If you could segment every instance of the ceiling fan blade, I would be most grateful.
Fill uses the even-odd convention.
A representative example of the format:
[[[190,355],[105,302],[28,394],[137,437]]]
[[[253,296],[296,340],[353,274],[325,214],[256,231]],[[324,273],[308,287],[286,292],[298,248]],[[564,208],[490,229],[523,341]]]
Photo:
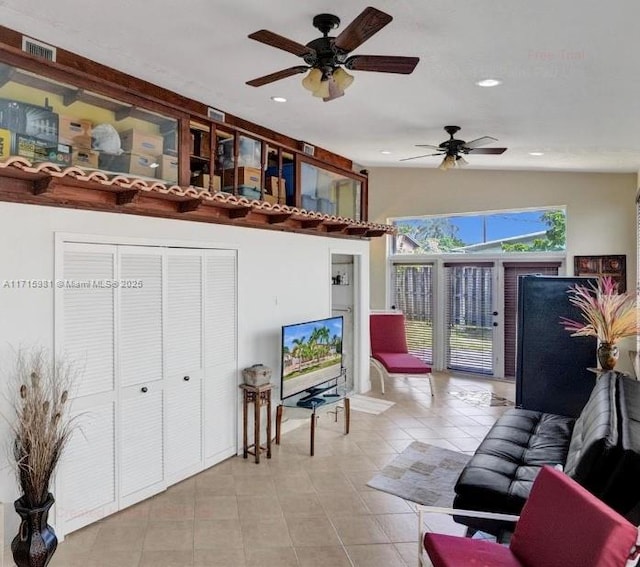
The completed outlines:
[[[484,136],[466,143],[464,145],[468,148],[476,148],[483,145],[494,142],[498,141],[497,139],[489,136]]]
[[[247,85],[257,87],[298,74],[306,72],[309,67],[305,66],[296,66],[290,68],[278,71],[246,82]]]
[[[315,50],[299,43],[274,33],[267,30],[260,30],[247,36],[250,38],[265,44],[294,54],[300,57],[307,55],[315,55]]]
[[[417,156],[407,158],[403,158],[398,161],[405,161],[422,158],[424,157],[437,156],[444,155],[441,153],[435,153],[433,154],[428,154]]]
[[[367,7],[341,32],[335,40],[334,46],[340,50],[347,53],[352,51],[362,44],[385,26],[393,20],[392,16],[372,7]]]
[[[437,150],[444,151],[444,149],[438,146],[434,145],[425,144],[423,145],[416,145],[416,147],[420,147],[433,149]]]
[[[468,152],[464,153],[482,154],[493,155],[498,155],[504,153],[508,148],[478,148],[476,149],[472,148],[468,148]]]
[[[390,56],[358,55],[347,58],[345,62],[345,67],[352,70],[382,72],[404,74],[411,74],[420,60],[416,57]]]

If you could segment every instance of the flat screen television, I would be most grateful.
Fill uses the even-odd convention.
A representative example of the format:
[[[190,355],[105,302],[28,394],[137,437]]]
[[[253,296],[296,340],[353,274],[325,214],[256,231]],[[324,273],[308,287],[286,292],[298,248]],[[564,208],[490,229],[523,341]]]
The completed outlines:
[[[343,317],[338,316],[319,320],[283,326],[282,330],[281,353],[281,394],[282,400],[303,392],[312,393],[317,388],[340,376],[342,367]]]

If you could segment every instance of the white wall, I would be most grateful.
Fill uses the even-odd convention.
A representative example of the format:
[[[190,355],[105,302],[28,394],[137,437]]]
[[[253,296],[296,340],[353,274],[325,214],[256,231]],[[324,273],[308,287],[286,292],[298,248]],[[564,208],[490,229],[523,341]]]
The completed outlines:
[[[0,368],[6,358],[9,346],[40,344],[50,348],[54,348],[54,293],[52,289],[6,288],[2,281],[23,279],[52,280],[54,276],[54,245],[56,232],[107,237],[109,241],[166,245],[182,245],[238,249],[238,357],[240,369],[261,362],[274,369],[273,383],[279,383],[280,351],[280,325],[322,318],[331,315],[331,253],[335,252],[352,254],[360,257],[359,329],[368,329],[369,281],[369,242],[222,225],[10,203],[0,203]],[[6,461],[7,424],[0,419],[0,501],[11,502],[18,496],[11,466]],[[357,349],[361,383],[355,389],[368,390],[368,333],[359,332]],[[4,386],[5,379],[0,375],[0,413],[7,413]]]
[[[369,219],[373,222],[385,222],[392,217],[446,214],[560,206],[565,206],[567,215],[566,252],[567,275],[573,275],[573,255],[626,254],[627,268],[627,289],[635,288],[637,266],[636,239],[636,214],[635,197],[639,174],[623,174],[458,170],[445,172],[435,169],[373,168],[369,174]],[[385,309],[387,275],[386,248],[390,237],[373,240],[371,246],[371,309]],[[617,368],[624,372],[633,372],[628,350],[636,350],[634,338],[621,341],[621,354]]]
[[[567,206],[567,262],[568,274],[573,275],[573,255],[627,254],[627,287],[633,289],[636,279],[636,225],[635,199],[637,174],[612,174],[465,170],[445,171],[435,169],[373,168],[369,174],[369,219],[373,222],[385,222],[392,217],[448,214],[556,206]],[[371,308],[385,308],[386,256],[386,237],[371,242]]]

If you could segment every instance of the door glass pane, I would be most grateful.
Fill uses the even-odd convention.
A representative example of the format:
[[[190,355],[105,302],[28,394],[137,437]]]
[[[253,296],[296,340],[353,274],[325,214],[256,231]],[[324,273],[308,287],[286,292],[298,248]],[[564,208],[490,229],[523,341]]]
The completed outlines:
[[[493,281],[493,267],[461,265],[446,267],[448,297],[446,313],[447,332],[447,368],[479,374],[493,375],[493,317],[492,313]]]
[[[417,356],[429,364],[433,364],[433,269],[431,265],[418,265],[396,264],[393,270],[393,287],[394,291],[393,304],[405,315],[407,342],[410,353]]]

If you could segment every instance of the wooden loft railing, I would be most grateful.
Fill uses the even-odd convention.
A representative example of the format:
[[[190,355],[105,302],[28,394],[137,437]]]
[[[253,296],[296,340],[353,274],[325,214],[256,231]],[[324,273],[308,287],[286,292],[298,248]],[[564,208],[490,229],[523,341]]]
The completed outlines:
[[[87,171],[78,167],[63,168],[51,163],[32,163],[23,157],[12,157],[0,164],[0,200],[23,203],[179,219],[204,222],[235,224],[248,227],[352,238],[367,238],[381,236],[394,232],[391,226],[360,221],[308,211],[284,205],[252,200],[221,192],[213,193],[191,187],[183,188],[176,185],[170,186],[158,181],[121,175],[109,175],[100,171]]]
[[[22,157],[12,157],[0,164],[0,200],[193,220],[353,238],[370,238],[394,232],[390,226],[304,210],[298,207],[270,203],[213,191],[189,186],[189,160],[183,155],[189,141],[189,127],[192,122],[209,124],[212,133],[218,128],[240,135],[247,135],[261,142],[264,151],[266,146],[277,149],[281,168],[283,152],[294,156],[295,163],[302,159],[318,166],[353,178],[362,184],[360,207],[362,220],[367,218],[367,177],[353,172],[351,160],[316,146],[314,159],[302,153],[302,142],[226,113],[223,124],[209,118],[207,105],[58,48],[55,63],[32,56],[21,50],[22,34],[0,26],[0,87],[9,82],[54,93],[61,98],[65,107],[80,101],[111,110],[115,122],[128,117],[136,117],[154,123],[168,118],[179,124],[180,154],[179,185],[168,185],[160,180],[74,167],[63,168],[51,163],[36,163]],[[294,203],[300,203],[300,187],[296,187]]]

